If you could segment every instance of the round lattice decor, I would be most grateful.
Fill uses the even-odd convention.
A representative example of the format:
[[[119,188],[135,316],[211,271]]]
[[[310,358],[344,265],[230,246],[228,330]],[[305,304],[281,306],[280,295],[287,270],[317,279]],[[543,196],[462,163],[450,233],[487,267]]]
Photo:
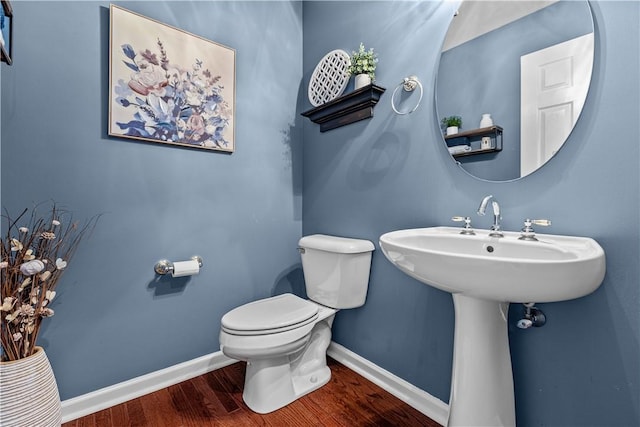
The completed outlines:
[[[344,91],[349,80],[348,67],[350,63],[350,58],[348,53],[343,50],[338,49],[332,51],[325,55],[317,65],[311,77],[308,88],[308,96],[310,103],[314,106],[319,106],[340,96]]]

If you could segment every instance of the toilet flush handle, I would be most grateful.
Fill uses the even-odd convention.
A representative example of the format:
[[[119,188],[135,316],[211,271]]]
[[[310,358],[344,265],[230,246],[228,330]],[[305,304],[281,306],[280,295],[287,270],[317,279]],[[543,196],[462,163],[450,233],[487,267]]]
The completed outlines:
[[[299,247],[297,248],[299,253],[302,254],[306,253],[305,252],[305,248],[301,247]]]

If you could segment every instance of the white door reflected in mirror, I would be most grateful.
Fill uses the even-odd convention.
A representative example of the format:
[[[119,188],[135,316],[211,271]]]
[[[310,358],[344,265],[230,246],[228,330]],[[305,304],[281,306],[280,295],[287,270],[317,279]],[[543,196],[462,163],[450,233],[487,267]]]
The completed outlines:
[[[526,176],[546,163],[561,147],[573,128],[585,102],[593,67],[594,34],[592,33],[525,55],[521,56],[521,176]]]

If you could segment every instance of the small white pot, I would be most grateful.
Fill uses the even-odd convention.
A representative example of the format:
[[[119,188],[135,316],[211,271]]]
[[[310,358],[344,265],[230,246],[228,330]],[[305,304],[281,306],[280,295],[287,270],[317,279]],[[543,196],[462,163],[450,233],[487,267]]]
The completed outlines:
[[[371,84],[371,77],[367,74],[359,74],[355,76],[355,85],[354,87],[356,90]]]
[[[456,126],[446,127],[446,135],[453,135],[458,133],[459,132],[459,128]]]
[[[490,127],[494,124],[490,114],[486,113],[484,114],[482,114],[482,116],[479,127],[482,128]]]

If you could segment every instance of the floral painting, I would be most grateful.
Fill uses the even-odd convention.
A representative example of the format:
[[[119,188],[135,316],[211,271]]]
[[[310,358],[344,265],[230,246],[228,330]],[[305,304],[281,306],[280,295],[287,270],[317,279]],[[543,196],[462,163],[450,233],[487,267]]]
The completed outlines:
[[[110,88],[109,135],[229,152],[234,152],[235,50],[142,16],[111,4]]]

